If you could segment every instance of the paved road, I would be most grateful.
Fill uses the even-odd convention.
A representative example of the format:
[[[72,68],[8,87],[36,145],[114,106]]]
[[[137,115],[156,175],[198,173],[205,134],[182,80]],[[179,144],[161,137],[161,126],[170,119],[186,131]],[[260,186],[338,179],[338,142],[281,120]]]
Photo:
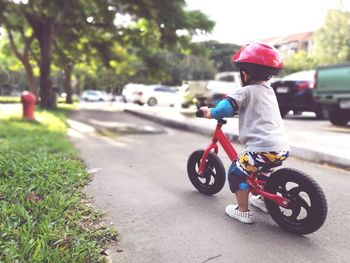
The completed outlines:
[[[320,163],[326,163],[334,165],[338,167],[343,167],[350,170],[350,125],[343,127],[339,127],[332,125],[328,120],[316,120],[313,113],[306,113],[300,116],[288,116],[288,118],[284,119],[284,123],[291,147],[291,155],[304,159]],[[141,115],[174,127],[180,126],[189,130],[202,131],[211,133],[215,125],[215,120],[209,121],[206,119],[194,118],[193,114],[196,109],[180,110],[175,108],[138,106],[131,104],[122,105],[126,110],[135,114]],[[222,129],[234,139],[238,137],[238,118],[229,118],[228,124]]]
[[[113,223],[120,233],[120,240],[117,247],[111,250],[113,262],[131,263],[136,262],[254,262],[339,262],[348,262],[348,254],[350,247],[350,213],[348,208],[350,197],[350,173],[342,170],[290,158],[286,162],[285,166],[298,167],[313,176],[323,188],[327,196],[329,207],[329,214],[324,226],[319,231],[304,237],[294,236],[279,228],[267,214],[256,211],[257,221],[254,225],[246,225],[231,219],[224,214],[224,207],[234,200],[226,186],[219,194],[210,197],[200,194],[194,190],[187,177],[186,168],[187,158],[192,151],[207,145],[208,137],[196,134],[167,128],[122,112],[80,109],[71,116],[71,125],[70,136],[80,152],[87,165],[94,173],[93,181],[86,189],[87,194],[93,197],[98,208],[106,211],[107,220]],[[225,164],[229,164],[228,160],[221,155]]]

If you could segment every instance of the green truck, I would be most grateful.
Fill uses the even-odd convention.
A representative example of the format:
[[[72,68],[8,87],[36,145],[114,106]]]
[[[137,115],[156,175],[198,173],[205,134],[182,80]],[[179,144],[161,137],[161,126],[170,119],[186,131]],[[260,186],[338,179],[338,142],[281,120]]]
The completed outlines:
[[[345,64],[339,64],[335,65],[321,66],[316,69],[316,87],[314,90],[314,100],[321,105],[331,123],[335,125],[345,126],[350,120],[350,62]]]

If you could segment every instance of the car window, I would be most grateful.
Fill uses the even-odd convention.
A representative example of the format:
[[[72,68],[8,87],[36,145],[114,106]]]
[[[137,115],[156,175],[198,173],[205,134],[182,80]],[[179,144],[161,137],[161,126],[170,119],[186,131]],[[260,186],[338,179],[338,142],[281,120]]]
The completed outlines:
[[[312,71],[304,71],[298,72],[288,75],[283,78],[284,81],[314,81],[314,79],[315,71],[311,70]]]
[[[165,91],[164,90],[163,88],[159,87],[160,88],[155,88],[154,91],[161,92]]]

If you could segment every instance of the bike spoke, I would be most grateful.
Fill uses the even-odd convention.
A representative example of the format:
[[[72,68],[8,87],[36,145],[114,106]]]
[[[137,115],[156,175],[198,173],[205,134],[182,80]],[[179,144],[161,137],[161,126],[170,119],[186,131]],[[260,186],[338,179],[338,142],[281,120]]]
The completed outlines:
[[[299,205],[305,209],[308,214],[309,214],[309,213],[311,209],[311,208],[307,202],[302,198],[300,197],[298,201]]]
[[[215,174],[212,168],[208,167],[205,170],[205,179],[206,177],[205,185],[209,186],[210,180],[211,182],[211,179],[212,175],[215,179]]]
[[[306,201],[302,198],[300,196],[296,197],[294,195],[294,200],[291,208],[290,209],[292,210],[292,214],[289,217],[294,220],[297,220],[297,217],[300,215],[301,211],[301,207],[302,209],[303,207],[308,215],[310,211],[310,207]]]
[[[284,186],[280,185],[277,192],[281,193],[283,197],[287,197],[287,193],[288,193],[286,188],[286,184],[282,185]]]
[[[302,193],[303,189],[299,186],[298,186],[296,187],[295,187],[289,190],[288,193],[289,194],[293,197],[298,197],[301,191]]]
[[[201,160],[201,159],[199,159],[195,164],[195,169],[198,175],[200,166]],[[204,170],[206,170],[208,168],[206,163],[206,167],[205,165]]]
[[[290,217],[291,219],[296,220],[299,215],[301,211],[301,207],[299,206],[297,207],[295,207],[291,209],[292,211],[292,213]]]
[[[200,165],[200,160],[198,160],[195,164],[195,169],[197,172],[198,174]]]

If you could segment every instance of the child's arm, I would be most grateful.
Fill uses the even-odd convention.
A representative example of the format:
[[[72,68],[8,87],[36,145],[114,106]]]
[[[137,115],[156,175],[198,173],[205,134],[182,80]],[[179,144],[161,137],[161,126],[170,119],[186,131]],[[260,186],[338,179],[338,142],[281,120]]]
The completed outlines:
[[[216,106],[215,108],[202,107],[199,109],[203,111],[203,117],[207,118],[209,119],[214,118],[218,120],[223,118],[226,117],[232,117],[234,116],[235,108],[233,104],[228,97],[225,99],[221,100]]]

